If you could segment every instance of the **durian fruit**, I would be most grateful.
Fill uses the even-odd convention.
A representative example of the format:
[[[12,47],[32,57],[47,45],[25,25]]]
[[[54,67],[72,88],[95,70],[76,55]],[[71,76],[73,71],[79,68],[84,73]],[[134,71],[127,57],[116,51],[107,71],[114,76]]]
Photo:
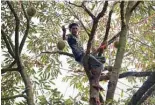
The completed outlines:
[[[57,48],[60,50],[63,50],[65,47],[65,42],[63,40],[59,40],[57,44]]]
[[[28,16],[33,17],[36,13],[36,8],[34,7],[28,7],[27,12]]]
[[[117,48],[119,48],[120,47],[119,42],[120,41],[115,41],[114,43],[114,47]]]

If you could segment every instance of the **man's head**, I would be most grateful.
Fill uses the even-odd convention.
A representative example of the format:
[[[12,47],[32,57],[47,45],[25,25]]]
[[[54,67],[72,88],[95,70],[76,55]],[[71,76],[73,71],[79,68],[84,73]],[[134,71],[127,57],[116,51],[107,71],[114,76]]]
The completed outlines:
[[[76,36],[78,35],[78,33],[79,27],[77,23],[72,23],[69,25],[69,29],[72,34]]]

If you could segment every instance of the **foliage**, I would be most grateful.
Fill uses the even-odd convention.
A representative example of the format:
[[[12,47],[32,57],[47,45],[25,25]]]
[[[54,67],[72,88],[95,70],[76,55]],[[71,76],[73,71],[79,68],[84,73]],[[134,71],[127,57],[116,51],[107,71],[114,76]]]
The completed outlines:
[[[58,51],[57,46],[57,42],[62,38],[61,34],[61,26],[64,25],[67,27],[69,23],[74,22],[74,21],[79,23],[81,29],[79,34],[81,35],[80,39],[85,49],[88,40],[88,36],[86,32],[82,26],[81,20],[85,26],[87,31],[90,32],[92,24],[92,20],[88,15],[82,8],[76,7],[65,2],[49,1],[23,1],[25,9],[30,8],[28,7],[33,6],[36,8],[37,12],[35,16],[31,18],[30,24],[30,28],[26,42],[21,55],[22,62],[24,67],[31,79],[35,96],[35,102],[41,105],[46,104],[69,105],[73,104],[78,105],[88,102],[88,97],[89,93],[87,79],[85,74],[83,68],[76,63],[73,58],[67,58],[67,63],[69,64],[69,68],[72,69],[69,74],[63,78],[64,83],[65,82],[69,81],[70,85],[79,90],[79,94],[80,100],[79,102],[76,98],[71,97],[70,99],[64,99],[64,97],[57,89],[53,88],[55,85],[54,81],[61,73],[60,68],[63,64],[63,62],[60,62],[60,54],[48,54],[41,53],[47,51]],[[125,72],[132,69],[138,71],[143,71],[152,70],[155,66],[155,29],[155,22],[154,24],[155,16],[155,2],[151,1],[150,2],[146,1],[141,4],[133,14],[129,26],[129,32],[127,36],[127,41],[126,50],[123,61],[122,65],[121,72]],[[4,97],[11,96],[22,93],[25,88],[19,73],[15,72],[7,72],[2,75],[2,83],[1,87],[2,89],[1,96]],[[1,20],[2,24],[1,28],[4,30],[7,35],[8,39],[14,44],[14,36],[15,22],[14,17],[5,1],[1,1]],[[106,24],[108,16],[108,11],[100,21],[96,33],[95,39],[93,45],[96,49],[102,41],[105,31]],[[26,29],[26,20],[22,10],[20,1],[13,1],[11,2],[16,12],[20,18],[20,39],[23,37]],[[116,5],[114,11],[113,17],[111,21],[111,29],[109,33],[109,39],[115,35],[120,29],[119,5]],[[1,43],[1,47],[3,54],[4,59],[2,62],[1,67],[4,68],[8,67],[13,61],[13,59],[7,50],[5,42],[2,37]],[[114,66],[114,62],[116,55],[117,48],[116,50],[113,45],[109,45],[106,50],[105,55],[107,59],[105,66],[110,65]],[[88,9],[90,9],[93,14],[97,15],[101,10],[103,2],[101,1],[94,1],[87,4]],[[11,105],[15,104],[20,105],[25,105],[26,101],[24,99],[19,102],[14,99],[11,99],[6,101],[2,101],[2,105]],[[137,79],[135,78],[127,78],[130,83],[134,84]],[[64,52],[72,52],[69,50],[69,46],[65,46]],[[154,103],[153,96],[146,101]],[[121,102],[115,102],[119,104],[123,102],[125,103],[128,99],[126,100],[121,100]],[[137,78],[143,82],[146,78]],[[81,2],[74,1],[79,6]],[[130,90],[135,92],[134,88]],[[17,65],[12,66],[17,68]]]

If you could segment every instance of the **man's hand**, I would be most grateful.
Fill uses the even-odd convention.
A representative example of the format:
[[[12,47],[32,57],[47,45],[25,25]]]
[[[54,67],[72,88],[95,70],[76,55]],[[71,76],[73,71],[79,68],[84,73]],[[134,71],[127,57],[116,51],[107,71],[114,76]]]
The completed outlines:
[[[66,30],[65,26],[62,26],[63,36],[63,40],[66,40]]]
[[[65,26],[62,26],[62,29],[63,33],[66,33],[66,29]]]
[[[104,41],[99,48],[99,49],[103,49],[103,50],[107,48],[108,42],[106,41]]]

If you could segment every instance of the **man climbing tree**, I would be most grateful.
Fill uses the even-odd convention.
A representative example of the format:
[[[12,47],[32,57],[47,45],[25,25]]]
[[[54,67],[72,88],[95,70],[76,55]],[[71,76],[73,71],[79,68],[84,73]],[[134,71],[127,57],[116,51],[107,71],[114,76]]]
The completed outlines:
[[[67,40],[68,43],[72,50],[72,52],[76,61],[80,64],[84,66],[84,61],[83,59],[85,54],[84,50],[79,41],[79,37],[78,30],[79,32],[79,27],[77,23],[71,23],[69,26],[69,28],[70,34],[66,35],[66,30],[64,26],[62,27],[63,33],[63,40]],[[101,62],[91,54],[89,54],[88,62],[88,66],[91,74],[92,84],[93,87],[98,90],[103,90],[103,88],[99,85],[99,81],[101,73],[101,72],[103,69],[103,65],[102,62]],[[97,53],[99,50],[100,49],[104,50],[106,48],[106,44],[105,44],[101,46],[96,50],[94,51],[97,51],[93,53]],[[104,61],[103,63],[105,63],[105,58],[106,57],[102,57],[102,61]]]

